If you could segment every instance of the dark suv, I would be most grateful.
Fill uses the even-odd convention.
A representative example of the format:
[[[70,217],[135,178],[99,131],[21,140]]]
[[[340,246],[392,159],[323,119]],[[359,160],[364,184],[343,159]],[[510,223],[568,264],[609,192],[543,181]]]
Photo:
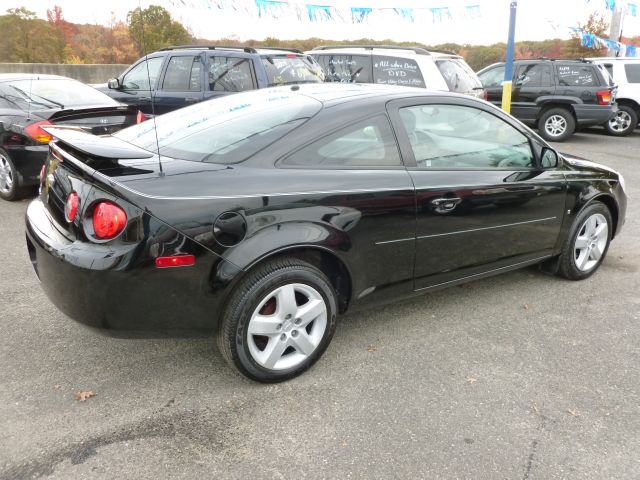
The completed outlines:
[[[162,49],[140,59],[117,78],[109,80],[107,84],[95,87],[118,101],[136,107],[147,115],[157,115],[208,99],[231,93],[280,85],[304,83],[319,83],[324,81],[324,75],[321,68],[314,59],[298,50],[264,48],[186,45]]]
[[[606,124],[615,114],[618,106],[614,103],[616,90],[609,77],[599,66],[587,61],[567,60],[536,59],[514,61],[511,114],[526,124],[538,128],[541,136],[550,141],[563,141],[574,133],[577,127],[584,127]],[[500,106],[502,98],[502,84],[504,77],[504,63],[497,63],[480,70],[477,74],[487,91],[489,101]]]

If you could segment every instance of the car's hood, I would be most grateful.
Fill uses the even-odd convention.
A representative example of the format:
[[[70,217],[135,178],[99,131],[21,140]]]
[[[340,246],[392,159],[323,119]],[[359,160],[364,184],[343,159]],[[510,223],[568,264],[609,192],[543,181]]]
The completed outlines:
[[[595,172],[599,172],[618,175],[618,172],[611,168],[605,165],[597,163],[575,155],[564,153],[560,153],[563,158],[566,166],[573,170]]]

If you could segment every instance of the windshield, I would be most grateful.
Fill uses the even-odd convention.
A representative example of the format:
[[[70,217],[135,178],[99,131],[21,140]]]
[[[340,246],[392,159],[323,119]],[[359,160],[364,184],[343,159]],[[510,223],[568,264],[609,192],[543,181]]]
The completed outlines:
[[[28,104],[31,110],[46,110],[56,108],[65,109],[63,108],[83,107],[99,105],[117,105],[118,103],[106,95],[91,87],[71,79],[27,79],[7,82],[0,85],[0,96],[5,99],[26,109]]]
[[[460,93],[467,93],[473,90],[481,89],[482,85],[476,74],[471,69],[462,59],[451,58],[450,59],[436,60],[436,64],[443,76],[447,84],[450,91]]]
[[[145,122],[120,131],[114,136],[147,150],[158,153],[158,143],[161,155],[185,160],[225,164],[241,162],[285,135],[308,120],[320,110],[322,104],[317,100],[282,89],[258,90],[210,100],[157,117],[152,121]]]
[[[262,62],[267,74],[267,78],[270,86],[274,86],[301,83],[320,83],[324,81],[324,73],[321,67],[309,57],[299,55],[291,54],[289,55],[269,55],[262,58]]]

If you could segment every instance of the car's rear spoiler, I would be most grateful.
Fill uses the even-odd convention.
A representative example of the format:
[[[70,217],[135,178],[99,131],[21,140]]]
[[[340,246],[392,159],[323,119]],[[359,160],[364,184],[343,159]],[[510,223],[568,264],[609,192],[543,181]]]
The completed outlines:
[[[92,157],[115,159],[142,159],[154,157],[154,153],[143,149],[118,138],[113,136],[97,136],[87,132],[78,127],[48,126],[43,125],[41,128],[60,141],[66,144],[75,150]]]

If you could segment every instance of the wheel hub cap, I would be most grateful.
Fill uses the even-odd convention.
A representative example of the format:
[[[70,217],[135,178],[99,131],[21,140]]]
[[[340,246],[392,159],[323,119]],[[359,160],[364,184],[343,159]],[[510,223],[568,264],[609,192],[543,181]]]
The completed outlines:
[[[296,283],[285,285],[274,290],[264,297],[252,315],[247,328],[247,345],[252,358],[262,367],[273,370],[281,370],[296,367],[306,360],[319,346],[327,327],[327,310],[325,302],[321,294],[310,285]]]
[[[614,118],[610,120],[609,124],[612,130],[617,131],[623,131],[629,127],[631,123],[631,118],[628,113],[623,111],[619,111]]]
[[[601,259],[607,244],[608,238],[608,224],[606,218],[601,214],[594,214],[587,218],[581,227],[575,241],[574,248],[574,259],[576,267],[582,271],[588,271],[594,268],[598,264]]]
[[[565,132],[567,126],[566,121],[562,116],[558,115],[554,115],[549,117],[545,123],[545,129],[549,135],[555,136],[559,136]]]
[[[13,178],[11,168],[7,160],[4,156],[0,156],[0,190],[4,192],[10,192],[12,188],[13,184]]]

